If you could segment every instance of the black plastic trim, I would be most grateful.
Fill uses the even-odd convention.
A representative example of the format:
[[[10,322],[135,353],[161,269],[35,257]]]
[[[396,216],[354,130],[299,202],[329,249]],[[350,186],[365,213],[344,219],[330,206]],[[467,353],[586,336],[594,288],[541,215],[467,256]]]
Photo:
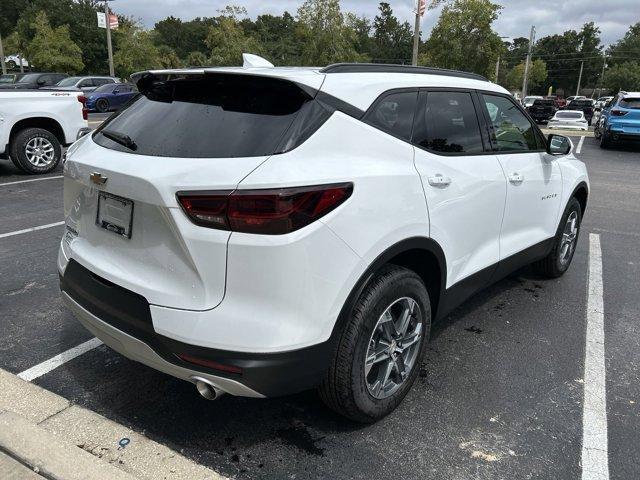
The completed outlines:
[[[320,70],[320,73],[330,74],[337,73],[396,73],[419,74],[449,76],[479,80],[489,82],[487,78],[481,75],[469,72],[431,67],[410,66],[406,65],[388,64],[360,63],[340,63],[327,66]]]

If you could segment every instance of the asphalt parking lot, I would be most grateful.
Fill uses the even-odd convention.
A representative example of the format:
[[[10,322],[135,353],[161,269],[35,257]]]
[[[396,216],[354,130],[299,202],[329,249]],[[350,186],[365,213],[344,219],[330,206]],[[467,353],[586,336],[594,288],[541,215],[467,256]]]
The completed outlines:
[[[35,383],[145,435],[222,474],[243,479],[289,478],[380,479],[398,478],[471,479],[575,479],[581,477],[581,453],[583,441],[585,337],[591,233],[600,241],[602,253],[609,478],[623,480],[640,478],[640,148],[621,147],[603,152],[594,138],[584,138],[577,156],[588,165],[592,189],[577,251],[570,270],[563,278],[549,281],[536,277],[526,268],[473,298],[434,328],[432,339],[416,385],[396,413],[371,427],[351,424],[326,409],[313,391],[283,398],[256,400],[226,396],[214,403],[202,399],[191,384],[179,381],[124,358],[102,345],[34,379]],[[0,368],[17,374],[92,338],[60,303],[55,259],[63,229],[61,225],[20,233],[12,233],[63,221],[61,168],[44,177],[21,177],[9,161],[0,161]]]

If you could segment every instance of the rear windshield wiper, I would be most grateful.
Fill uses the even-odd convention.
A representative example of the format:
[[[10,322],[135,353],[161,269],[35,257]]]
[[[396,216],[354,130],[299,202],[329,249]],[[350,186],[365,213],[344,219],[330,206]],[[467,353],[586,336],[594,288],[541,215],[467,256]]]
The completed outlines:
[[[137,151],[137,145],[128,135],[117,132],[110,130],[101,130],[100,133],[109,139],[119,144],[120,144],[133,151]]]

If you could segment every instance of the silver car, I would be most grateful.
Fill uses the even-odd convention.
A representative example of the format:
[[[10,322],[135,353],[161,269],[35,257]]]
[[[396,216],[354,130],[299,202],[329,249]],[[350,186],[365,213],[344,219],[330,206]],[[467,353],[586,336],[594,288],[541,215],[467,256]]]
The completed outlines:
[[[115,83],[119,83],[117,78],[105,76],[72,76],[64,79],[57,83],[55,87],[51,87],[52,89],[63,90],[79,90],[85,93],[93,92],[98,87],[106,84]]]

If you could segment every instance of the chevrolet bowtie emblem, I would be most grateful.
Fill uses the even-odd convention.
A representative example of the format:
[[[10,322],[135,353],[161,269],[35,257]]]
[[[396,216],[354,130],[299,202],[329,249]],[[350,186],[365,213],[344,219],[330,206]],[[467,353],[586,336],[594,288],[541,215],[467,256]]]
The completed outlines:
[[[101,173],[97,172],[94,172],[90,174],[90,181],[97,185],[103,185],[107,183],[108,177],[104,177]]]

